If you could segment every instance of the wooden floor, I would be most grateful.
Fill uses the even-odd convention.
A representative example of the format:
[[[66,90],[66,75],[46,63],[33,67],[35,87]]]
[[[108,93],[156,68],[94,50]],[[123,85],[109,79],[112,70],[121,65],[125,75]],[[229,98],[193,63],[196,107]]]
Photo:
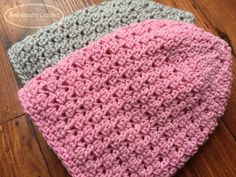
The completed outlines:
[[[66,1],[62,0],[0,0],[0,11],[1,15],[0,22],[0,106],[0,177],[65,177],[69,176],[65,169],[55,155],[49,148],[37,130],[32,124],[24,113],[17,99],[17,92],[20,87],[15,78],[8,59],[6,52],[9,47],[26,36],[35,32],[37,29],[24,28],[11,25],[4,20],[3,15],[6,10],[16,5],[34,3],[46,4],[55,6],[63,11],[64,15],[68,15],[77,10],[86,6],[100,2],[91,0],[70,0]],[[196,24],[201,27],[226,40],[232,46],[233,63],[234,79],[231,97],[226,112],[215,131],[206,144],[201,147],[198,153],[187,163],[185,167],[176,174],[176,177],[236,177],[236,84],[236,0],[158,0],[158,2],[175,7],[190,11],[196,16]]]

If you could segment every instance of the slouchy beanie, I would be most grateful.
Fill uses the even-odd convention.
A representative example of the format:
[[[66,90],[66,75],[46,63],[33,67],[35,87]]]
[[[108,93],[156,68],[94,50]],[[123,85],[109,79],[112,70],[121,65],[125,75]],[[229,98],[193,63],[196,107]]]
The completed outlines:
[[[100,37],[111,32],[114,29],[118,27],[124,26],[133,22],[138,22],[146,19],[153,18],[157,19],[164,18],[189,22],[194,22],[194,16],[190,13],[175,9],[147,0],[114,0],[109,2],[105,2],[100,5],[95,5],[80,11],[55,23],[31,36],[26,37],[23,41],[17,43],[8,50],[9,57],[14,70],[20,81],[24,84],[29,80],[46,68],[52,65],[70,53],[85,46],[90,42],[96,40]]]
[[[71,54],[52,67],[48,68],[27,83],[19,92],[19,98],[26,112],[38,127],[49,145],[55,152],[73,177],[142,177],[146,176],[171,177],[197,151],[198,147],[204,143],[217,125],[217,120],[223,115],[230,91],[232,77],[231,68],[231,50],[225,41],[189,23],[169,20],[146,20],[148,21],[133,24],[116,30],[112,33]]]

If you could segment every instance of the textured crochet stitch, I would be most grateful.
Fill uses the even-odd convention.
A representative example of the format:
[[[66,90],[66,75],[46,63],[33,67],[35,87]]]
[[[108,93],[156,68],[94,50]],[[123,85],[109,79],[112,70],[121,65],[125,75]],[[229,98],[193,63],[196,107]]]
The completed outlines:
[[[58,22],[55,23],[31,36],[28,37],[12,46],[8,51],[9,58],[15,72],[20,81],[24,84],[36,75],[66,56],[70,53],[87,45],[89,42],[94,41],[103,36],[109,33],[114,29],[118,27],[124,26],[133,22],[143,21],[152,18],[156,19],[165,18],[190,22],[194,22],[194,17],[191,13],[168,7],[161,4],[146,0],[114,0],[109,2],[105,2],[100,5],[95,5],[85,9],[76,12],[72,15],[64,18]]]
[[[232,78],[231,67],[231,50],[227,43],[221,39],[189,23],[166,20],[148,20],[141,23],[135,23],[131,25],[117,30],[82,49],[76,51],[52,67],[48,68],[27,83],[19,92],[19,98],[26,112],[38,127],[49,145],[59,157],[70,174],[75,177],[170,177],[185,164],[188,159],[195,154],[199,146],[205,142],[217,125],[217,120],[223,115],[230,92]]]

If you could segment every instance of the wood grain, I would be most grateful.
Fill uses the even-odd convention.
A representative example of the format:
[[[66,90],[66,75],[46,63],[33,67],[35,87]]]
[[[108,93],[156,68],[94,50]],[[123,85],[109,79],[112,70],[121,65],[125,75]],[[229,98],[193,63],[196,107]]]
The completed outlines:
[[[236,152],[235,154],[236,144],[234,139],[231,135],[227,128],[222,121],[220,121],[218,126],[207,142],[201,147],[197,153],[190,161],[190,165],[188,164],[182,169],[176,177],[183,174],[188,174],[190,175],[183,175],[189,177],[196,175],[194,176],[207,177],[232,177],[236,176]],[[192,173],[193,171],[194,173],[189,174],[189,168],[190,168]]]
[[[61,162],[53,151],[47,144],[45,140],[42,136],[37,127],[34,127],[36,134],[37,137],[40,145],[41,150],[46,162],[51,175],[51,177],[70,177],[70,176],[65,168],[62,164]]]
[[[40,150],[37,141],[35,134],[29,120],[25,118],[25,115],[8,122],[0,126],[0,176],[3,177],[50,177],[47,167]]]
[[[3,14],[5,10],[16,5],[34,3],[51,5],[62,10],[65,15],[69,15],[77,10],[93,4],[101,2],[101,0],[83,0],[79,1],[75,0],[62,1],[44,0],[0,0],[0,31],[1,35],[0,52],[0,148],[0,177],[56,177],[69,177],[68,173],[52,150],[48,146],[36,127],[33,127],[31,123],[25,116],[20,116],[24,113],[17,99],[17,90],[22,85],[17,85],[17,81],[15,78],[6,54],[7,49],[13,44],[28,35],[34,33],[38,29],[21,28],[8,24],[3,18]],[[200,148],[198,152],[174,177],[232,177],[236,176],[236,111],[236,86],[235,82],[236,76],[236,60],[235,56],[236,44],[236,34],[234,31],[236,24],[235,20],[236,14],[236,1],[232,0],[227,0],[223,1],[217,0],[208,1],[200,0],[155,0],[158,2],[192,12],[196,17],[196,25],[201,27],[210,32],[226,40],[233,47],[233,74],[234,80],[232,88],[232,93],[225,114],[219,124],[214,133],[206,143]],[[50,8],[45,7],[46,13],[51,14]],[[47,22],[53,22],[57,19],[49,18]]]
[[[228,42],[231,46],[233,50],[233,54],[235,55],[236,43],[236,35],[235,31],[236,25],[235,17],[236,13],[236,1],[234,0],[220,1],[222,0],[216,0],[212,1],[193,1],[200,9],[202,13],[206,16],[209,22],[214,28],[215,30],[221,38],[223,38],[228,41]]]
[[[4,12],[8,9],[21,4],[42,3],[42,0],[24,0],[20,3],[16,1],[12,0],[0,0],[0,32],[1,36],[0,41],[0,124],[19,116],[24,113],[20,104],[18,100],[17,93],[18,90],[21,85],[14,73],[12,69],[8,58],[7,53],[8,48],[16,42],[22,39],[26,36],[35,32],[37,29],[22,28],[10,24],[5,21],[4,16]]]
[[[0,26],[1,24],[0,30],[1,34],[0,53],[0,137],[1,135],[0,144],[0,177],[50,177],[49,171],[40,148],[37,137],[35,135],[34,130],[30,121],[23,116],[23,110],[19,103],[17,95],[18,88],[21,87],[20,83],[17,84],[17,81],[7,56],[7,50],[11,45],[38,30],[38,29],[21,28],[13,25],[8,24],[3,17],[3,13],[8,9],[17,5],[23,4],[36,3],[42,3],[42,0],[31,1],[33,0],[25,0],[20,2],[14,1],[2,0],[0,3]]]
[[[9,120],[15,117],[19,116],[23,114],[23,111],[19,103],[17,96],[18,87],[12,71],[11,68],[6,52],[4,48],[2,40],[0,38],[0,124]]]

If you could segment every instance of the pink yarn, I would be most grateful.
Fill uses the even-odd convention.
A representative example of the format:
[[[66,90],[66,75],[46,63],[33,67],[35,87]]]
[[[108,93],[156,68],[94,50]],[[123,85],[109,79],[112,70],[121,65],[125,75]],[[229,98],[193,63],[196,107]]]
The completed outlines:
[[[223,115],[230,91],[232,77],[231,70],[231,50],[224,41],[191,24],[166,20],[150,20],[133,24],[127,27],[121,28],[82,49],[76,51],[54,66],[47,69],[33,79],[19,91],[19,97],[25,110],[40,130],[47,142],[62,161],[64,165],[73,177],[167,177],[171,176],[184,165],[187,161],[207,139],[217,125],[217,120]]]

